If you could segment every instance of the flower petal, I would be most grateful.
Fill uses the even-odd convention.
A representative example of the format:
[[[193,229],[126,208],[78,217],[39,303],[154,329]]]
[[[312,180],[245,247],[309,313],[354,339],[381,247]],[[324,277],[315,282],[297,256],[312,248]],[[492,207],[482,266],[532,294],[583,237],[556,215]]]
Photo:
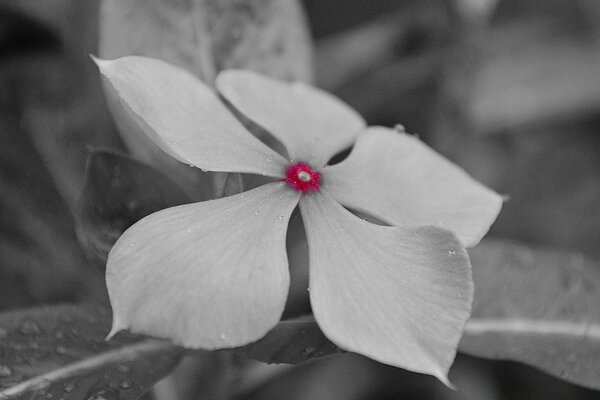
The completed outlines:
[[[381,362],[413,371],[430,374],[448,384],[447,373],[454,358],[464,324],[469,316],[473,292],[470,264],[467,253],[458,240],[451,232],[435,227],[388,227],[375,225],[357,218],[323,192],[301,197],[300,208],[306,227],[310,257],[310,297],[314,316],[327,337],[342,348],[364,355]]]
[[[130,56],[111,60],[95,60],[101,71],[124,104],[149,137],[163,150],[184,163],[191,164],[205,170],[227,172],[239,172],[254,173],[276,177],[281,177],[286,169],[287,161],[248,132],[243,126],[227,109],[212,90],[191,74],[184,70],[159,60],[136,56]]]
[[[247,117],[267,130],[285,145],[292,160],[306,162],[317,168],[323,166],[332,156],[351,145],[360,131],[365,127],[365,121],[358,113],[333,95],[314,87],[298,82],[288,83],[272,79],[254,72],[241,70],[228,70],[220,73],[216,80],[216,88],[231,104]]]
[[[392,225],[405,226],[435,225],[453,231],[467,247],[476,245],[487,232],[501,209],[502,199],[499,195],[472,179],[467,173],[416,138],[387,128],[372,127],[358,137],[355,147],[347,159],[322,171],[322,187],[334,198],[347,207],[370,214]]]
[[[286,232],[290,215],[300,196],[278,181],[244,193],[216,200],[174,207],[154,213],[135,224],[122,235],[109,254],[106,279],[113,311],[113,333],[128,328],[133,332],[169,339],[178,344],[192,348],[213,349],[240,346],[260,339],[281,319],[289,286],[289,274],[285,243]]]

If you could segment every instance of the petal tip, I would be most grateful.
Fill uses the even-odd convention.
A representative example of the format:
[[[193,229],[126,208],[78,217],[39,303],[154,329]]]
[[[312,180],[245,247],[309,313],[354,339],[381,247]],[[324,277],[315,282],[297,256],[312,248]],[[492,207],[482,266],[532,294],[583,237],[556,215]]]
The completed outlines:
[[[113,318],[113,323],[112,327],[110,331],[107,335],[105,339],[105,341],[109,341],[119,332],[127,328],[126,326],[122,324],[115,318],[114,320]]]
[[[89,55],[91,59],[96,65],[102,74],[105,75],[105,70],[106,72],[107,68],[112,61],[113,60],[110,60],[102,59],[92,54],[89,54]]]

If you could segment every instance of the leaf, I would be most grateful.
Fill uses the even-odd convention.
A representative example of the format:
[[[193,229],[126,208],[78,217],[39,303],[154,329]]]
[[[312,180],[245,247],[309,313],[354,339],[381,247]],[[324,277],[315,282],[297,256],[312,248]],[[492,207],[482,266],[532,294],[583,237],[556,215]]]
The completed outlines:
[[[475,296],[472,318],[468,321],[459,350],[472,355],[488,358],[519,361],[539,368],[564,380],[595,389],[600,389],[600,301],[600,270],[598,265],[578,254],[540,249],[535,250],[508,242],[492,241],[483,243],[471,251],[475,288]]]
[[[162,59],[185,69],[211,85],[219,70],[230,68],[245,68],[260,71],[276,77],[289,78],[306,81],[311,79],[310,45],[307,30],[299,4],[296,0],[257,0],[241,2],[236,0],[151,0],[104,0],[101,8],[99,56],[110,59],[128,55],[141,55]],[[216,197],[212,191],[214,174],[201,172],[171,158],[150,141],[119,102],[116,94],[106,85],[105,90],[109,106],[123,138],[134,157],[158,168],[175,181],[195,200],[203,200]]]
[[[341,352],[341,350],[326,338],[312,317],[304,317],[291,320],[282,321],[263,338],[257,342],[235,349],[234,352],[244,355],[249,358],[269,363],[274,363],[297,364],[313,358],[317,358]]]
[[[104,267],[109,251],[120,235],[130,226],[145,216],[162,209],[190,202],[188,196],[176,185],[155,169],[125,156],[105,150],[92,150],[87,158],[86,181],[76,210],[76,227],[79,240],[87,254],[95,263]]]
[[[42,59],[33,56],[33,62],[4,60],[0,68],[0,90],[3,94],[0,103],[0,188],[0,308],[17,307],[48,301],[75,301],[104,293],[102,281],[91,275],[77,242],[70,211],[55,184],[56,180],[48,169],[48,159],[41,156],[27,127],[30,121],[25,110],[30,102],[37,103],[31,97],[35,95],[30,89],[37,84],[37,91],[44,91],[43,87],[50,82],[42,81],[53,68],[53,63],[44,63],[45,67],[42,71],[33,72],[34,66],[39,66]],[[45,128],[45,134],[56,133],[51,125]],[[39,78],[29,81],[36,73]]]
[[[193,73],[205,82],[212,83],[219,70],[230,68],[245,68],[263,72],[273,76],[308,81],[312,76],[309,35],[299,2],[295,0],[254,0],[242,2],[234,0],[104,0],[101,9],[100,40],[99,55],[105,58],[114,58],[129,55],[141,55],[158,58],[181,67]]]
[[[461,77],[462,81],[453,82],[452,85],[460,85],[462,94],[467,94],[468,98],[459,100],[467,113],[475,132],[485,134],[504,134],[515,129],[530,133],[532,125],[543,124],[554,125],[564,119],[572,121],[574,117],[593,117],[600,109],[600,84],[597,78],[597,72],[600,67],[600,56],[594,34],[594,13],[598,13],[597,9],[583,1],[557,1],[549,8],[547,2],[538,3],[522,2],[502,18],[504,8],[508,9],[510,6],[499,7],[497,15],[485,29],[465,37],[464,45],[468,46],[461,56],[477,57],[466,63],[453,63],[450,68],[465,67]]]
[[[110,314],[106,309],[91,306],[59,305],[11,312],[0,315],[1,354],[0,377],[0,399],[62,399],[66,400],[97,399],[137,399],[176,366],[182,353],[181,349],[166,342],[123,333],[108,342],[103,339],[110,327]]]

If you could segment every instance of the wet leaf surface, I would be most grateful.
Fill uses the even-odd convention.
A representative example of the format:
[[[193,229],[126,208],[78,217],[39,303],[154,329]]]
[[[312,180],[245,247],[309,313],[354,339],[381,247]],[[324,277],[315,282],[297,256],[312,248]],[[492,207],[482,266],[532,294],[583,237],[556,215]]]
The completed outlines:
[[[181,349],[166,342],[123,333],[108,342],[104,340],[110,326],[110,312],[104,308],[91,306],[63,305],[36,308],[0,314],[0,399],[62,399],[66,400],[97,399],[137,399],[176,366],[182,353]]]
[[[269,363],[274,363],[297,364],[313,358],[317,358],[341,352],[341,350],[326,338],[312,317],[305,317],[290,320],[282,321],[274,328],[262,339],[255,343],[234,350],[236,353],[244,355],[249,358]]]
[[[459,349],[465,353],[481,357],[519,361],[536,367],[567,381],[600,390],[600,306],[600,271],[597,264],[579,254],[545,249],[534,249],[508,242],[488,241],[473,249],[471,255],[475,285],[475,298],[472,317],[467,324]]]

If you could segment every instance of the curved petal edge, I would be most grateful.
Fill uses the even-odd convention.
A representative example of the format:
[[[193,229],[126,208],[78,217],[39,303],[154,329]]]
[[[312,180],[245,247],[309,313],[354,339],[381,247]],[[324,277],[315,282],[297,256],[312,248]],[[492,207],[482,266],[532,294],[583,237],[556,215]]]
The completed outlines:
[[[290,216],[298,201],[298,195],[286,188],[284,183],[272,183],[237,195],[215,200],[170,208],[154,213],[135,224],[124,233],[110,252],[107,265],[106,280],[113,312],[113,327],[111,335],[122,329],[170,340],[182,346],[209,350],[241,346],[258,340],[279,322],[285,305],[289,286],[289,275],[285,239]]]
[[[138,56],[128,56],[112,60],[94,59],[102,74],[108,80],[107,90],[113,89],[121,103],[151,140],[164,151],[180,161],[208,171],[251,173],[282,178],[287,164],[286,160],[255,137],[234,117],[211,89],[189,72],[160,60]]]
[[[322,185],[331,196],[347,207],[372,215],[394,226],[412,226],[433,225],[453,231],[467,247],[475,246],[487,232],[501,210],[504,198],[473,179],[462,169],[433,150],[416,137],[387,128],[379,127],[370,127],[358,137],[356,144],[348,158],[341,163],[325,168],[322,172]]]
[[[473,295],[473,285],[468,254],[455,235],[446,230],[431,226],[417,227],[387,227],[375,225],[356,217],[333,200],[325,193],[302,197],[300,201],[301,212],[306,225],[310,257],[310,297],[315,319],[327,337],[341,348],[361,354],[383,363],[413,371],[432,375],[451,387],[446,375],[454,359],[464,325],[470,314]]]

